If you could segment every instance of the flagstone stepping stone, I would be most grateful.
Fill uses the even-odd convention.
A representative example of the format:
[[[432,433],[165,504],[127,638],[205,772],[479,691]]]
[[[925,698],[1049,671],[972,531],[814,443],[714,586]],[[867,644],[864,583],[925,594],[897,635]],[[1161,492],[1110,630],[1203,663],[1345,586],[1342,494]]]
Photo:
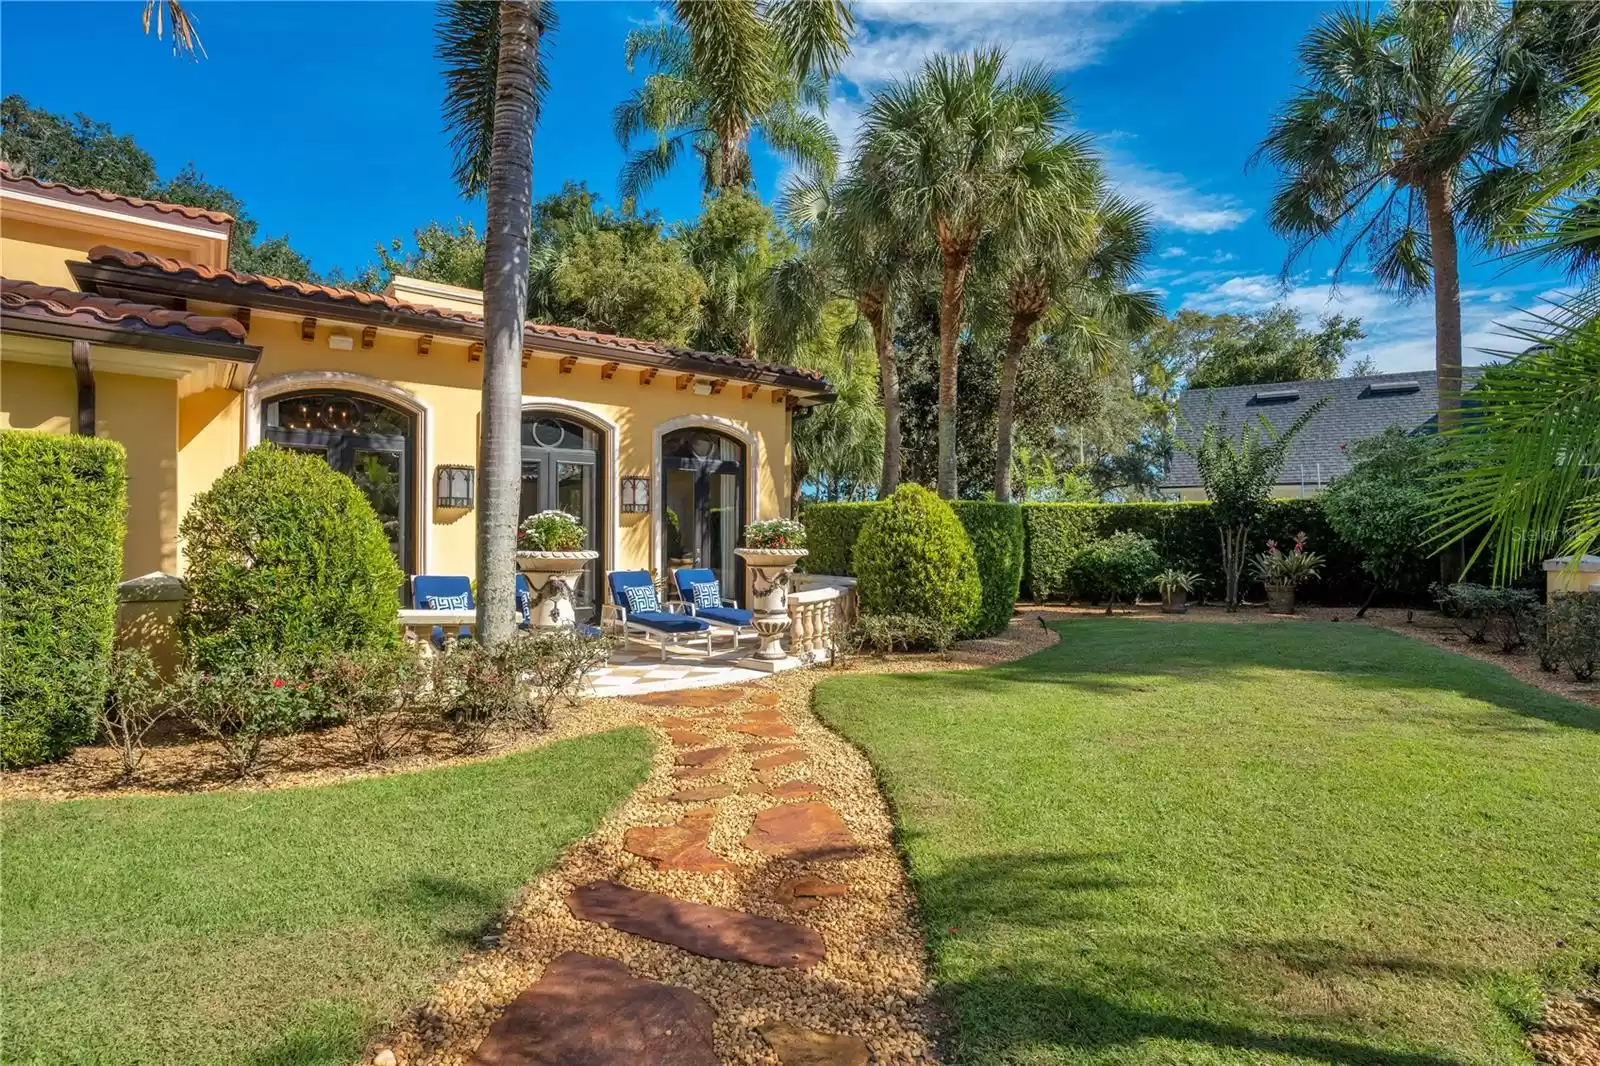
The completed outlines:
[[[744,846],[767,854],[804,860],[821,860],[849,857],[860,853],[860,846],[836,810],[824,802],[782,803],[758,812],[750,832],[744,839]]]
[[[673,770],[673,777],[683,780],[690,780],[716,776],[722,772],[724,768],[715,764],[686,767],[678,767]]]
[[[804,761],[807,755],[802,749],[791,748],[754,760],[751,765],[755,770],[769,770]]]
[[[653,707],[698,708],[710,708],[722,706],[742,698],[746,692],[743,688],[718,687],[714,688],[692,688],[653,693],[630,697],[634,702]]]
[[[727,727],[732,731],[754,736],[778,739],[789,738],[795,736],[795,731],[792,726],[784,722],[773,722],[761,720],[751,720],[747,719],[733,724]]]
[[[774,892],[774,899],[781,904],[797,910],[807,910],[820,905],[822,899],[843,896],[849,893],[849,887],[843,883],[830,882],[815,876],[804,874],[784,880]]]
[[[756,1029],[778,1057],[782,1066],[867,1066],[869,1059],[869,1048],[863,1039],[851,1035],[827,1033],[804,1029],[782,1022],[762,1024]]]
[[[577,1062],[589,1066],[719,1066],[713,1043],[714,1013],[701,997],[685,988],[634,978],[620,961],[567,951],[548,964],[540,980],[514,1000],[490,1029],[471,1061],[476,1066],[567,1066]]]
[[[784,721],[781,713],[776,710],[765,709],[752,711],[744,715],[745,720],[755,722],[780,723]]]
[[[708,807],[686,813],[675,825],[661,827],[653,826],[631,827],[624,832],[623,848],[631,853],[651,860],[657,869],[704,873],[734,868],[732,864],[711,850],[708,845],[709,834],[716,811]]]
[[[567,905],[575,917],[686,950],[705,957],[772,967],[806,968],[826,958],[826,947],[821,935],[804,926],[635,889],[601,879],[579,888],[567,895]]]
[[[676,764],[681,767],[709,767],[720,763],[729,753],[731,749],[725,746],[698,749],[678,755],[676,759]]]
[[[686,730],[669,730],[669,737],[673,745],[681,747],[691,747],[706,744],[710,738],[708,734]]]
[[[791,780],[768,787],[767,794],[780,799],[787,799],[810,798],[818,793],[817,786],[809,782],[798,780]]]
[[[672,794],[665,798],[676,802],[689,803],[697,803],[706,802],[722,798],[732,794],[735,790],[733,786],[725,785],[715,785],[683,790]]]
[[[786,749],[786,745],[768,742],[755,742],[741,745],[740,750],[747,753],[756,754],[762,754]]]
[[[750,701],[759,707],[768,708],[774,708],[780,705],[782,697],[780,693],[772,690],[757,690],[749,695]]]
[[[667,730],[698,729],[703,728],[705,724],[699,717],[686,717],[673,715],[658,718],[656,723]]]

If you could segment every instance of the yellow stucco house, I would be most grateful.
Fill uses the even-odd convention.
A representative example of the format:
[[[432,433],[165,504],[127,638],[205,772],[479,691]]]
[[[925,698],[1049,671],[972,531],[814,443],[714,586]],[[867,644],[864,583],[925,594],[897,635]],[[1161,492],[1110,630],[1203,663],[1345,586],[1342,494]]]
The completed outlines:
[[[127,448],[129,484],[125,576],[184,572],[179,525],[192,501],[250,447],[265,440],[320,455],[352,477],[374,503],[406,574],[473,575],[483,329],[480,292],[397,276],[383,295],[228,271],[232,221],[227,215],[36,180],[0,171],[0,426],[104,436]],[[740,589],[744,575],[732,553],[746,522],[787,515],[790,500],[792,418],[833,397],[829,382],[807,370],[530,322],[523,352],[523,512],[560,507],[581,517],[600,556],[581,592],[580,612],[592,612],[605,569],[649,569],[660,575],[690,559],[719,571],[725,589]]]

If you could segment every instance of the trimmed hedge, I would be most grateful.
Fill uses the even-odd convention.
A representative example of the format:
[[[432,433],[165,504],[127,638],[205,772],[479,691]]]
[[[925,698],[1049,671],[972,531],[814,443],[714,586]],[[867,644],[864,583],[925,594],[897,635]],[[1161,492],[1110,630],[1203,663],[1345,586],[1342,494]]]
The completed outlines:
[[[1021,505],[991,501],[951,501],[951,505],[973,545],[984,594],[980,616],[962,636],[990,636],[1005,630],[1019,595],[1025,556],[1025,529]],[[852,551],[864,523],[881,504],[877,502],[813,503],[803,513],[809,554],[802,562],[802,569],[808,573],[855,576]]]
[[[111,440],[9,430],[0,433],[0,767],[27,766],[62,756],[77,745],[93,739],[106,692],[117,610],[117,586],[121,579],[126,502],[126,462],[124,448]]]
[[[972,543],[982,590],[981,608],[978,617],[963,635],[985,637],[1003,632],[1009,623],[1019,594],[1025,556],[1025,527],[1021,505],[991,501],[953,501],[952,507]]]
[[[918,484],[902,485],[883,505],[873,509],[856,542],[853,557],[861,608],[864,614],[917,616],[963,633],[976,623],[982,604],[982,591],[972,543],[949,504]]]
[[[198,668],[216,670],[265,658],[288,663],[318,662],[330,655],[391,647],[398,639],[396,615],[403,576],[369,500],[350,478],[332,469],[323,459],[263,443],[250,451],[194,500],[180,527],[188,554],[188,599],[181,629],[186,649]]]

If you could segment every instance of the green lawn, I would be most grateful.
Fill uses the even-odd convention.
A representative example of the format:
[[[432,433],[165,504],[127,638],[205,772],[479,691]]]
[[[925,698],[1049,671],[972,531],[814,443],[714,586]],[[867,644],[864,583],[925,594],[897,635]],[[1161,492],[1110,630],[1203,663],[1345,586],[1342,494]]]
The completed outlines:
[[[4,813],[4,892],[0,907],[0,991],[4,994],[0,1060],[7,1063],[200,1064],[307,1066],[350,1062],[397,1007],[421,997],[522,886],[552,864],[569,843],[590,831],[646,775],[652,742],[643,730],[631,729],[567,741],[497,760],[325,787],[211,795],[7,804]]]
[[[816,689],[820,715],[869,753],[895,806],[924,914],[937,982],[953,1023],[952,1063],[1373,1064],[1436,1066],[1527,1062],[1521,1025],[1536,1010],[1540,991],[1600,977],[1600,713],[1523,685],[1497,669],[1388,632],[1351,624],[1186,624],[1092,619],[1064,622],[1059,646],[1012,665],[978,672],[833,678]]]

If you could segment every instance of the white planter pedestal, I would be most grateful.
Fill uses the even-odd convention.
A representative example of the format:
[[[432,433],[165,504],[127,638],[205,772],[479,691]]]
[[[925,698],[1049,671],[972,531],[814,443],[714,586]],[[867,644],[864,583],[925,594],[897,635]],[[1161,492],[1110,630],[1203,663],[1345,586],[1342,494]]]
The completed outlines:
[[[530,616],[532,629],[572,628],[576,620],[575,605],[576,587],[588,563],[598,557],[598,552],[590,550],[560,552],[548,551],[516,551],[515,556],[516,567],[525,577],[531,592]]]
[[[747,565],[747,599],[754,616],[752,622],[759,638],[759,646],[754,656],[739,660],[739,665],[767,672],[775,672],[801,665],[801,661],[789,654],[781,641],[791,624],[788,607],[788,593],[796,563],[809,553],[804,549],[739,548],[734,551]]]

